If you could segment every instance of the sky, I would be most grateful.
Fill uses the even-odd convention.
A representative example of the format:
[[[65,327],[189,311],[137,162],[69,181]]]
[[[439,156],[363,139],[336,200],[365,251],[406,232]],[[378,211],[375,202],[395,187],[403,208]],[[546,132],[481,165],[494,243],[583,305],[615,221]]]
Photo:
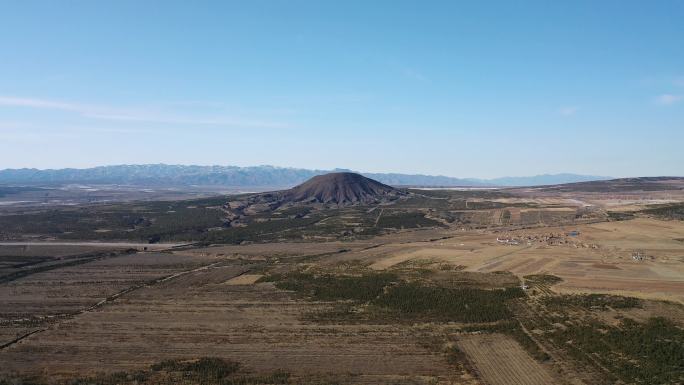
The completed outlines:
[[[248,166],[263,165],[324,169],[343,168],[369,172],[397,172],[485,178],[567,172],[609,176],[684,175],[684,1],[326,1],[72,1],[0,0],[0,168],[52,168],[151,163]]]

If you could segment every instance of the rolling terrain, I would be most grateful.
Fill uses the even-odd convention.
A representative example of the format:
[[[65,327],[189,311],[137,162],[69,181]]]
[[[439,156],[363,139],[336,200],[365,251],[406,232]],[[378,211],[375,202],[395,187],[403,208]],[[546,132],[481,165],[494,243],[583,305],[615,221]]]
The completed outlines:
[[[359,175],[346,173],[321,176],[288,190],[173,201],[144,201],[11,210],[0,214],[0,314],[0,383],[195,384],[600,384],[678,384],[684,381],[684,228],[681,212],[684,202],[681,179],[646,178],[554,186],[474,190],[397,189]]]

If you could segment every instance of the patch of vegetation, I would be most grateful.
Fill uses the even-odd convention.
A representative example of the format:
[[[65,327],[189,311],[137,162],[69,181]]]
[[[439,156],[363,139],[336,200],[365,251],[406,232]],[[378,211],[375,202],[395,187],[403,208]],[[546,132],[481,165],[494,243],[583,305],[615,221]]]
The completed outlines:
[[[642,213],[656,216],[657,217],[665,219],[684,220],[684,203],[675,203],[677,204],[658,205],[654,205],[654,207],[643,210],[640,212]]]
[[[463,265],[454,265],[450,263],[441,263],[438,265],[438,269],[442,271],[461,271],[463,270],[467,267]]]
[[[526,296],[519,287],[492,290],[464,287],[447,287],[433,286],[416,282],[405,282],[392,273],[368,273],[356,276],[330,275],[332,274],[317,275],[301,272],[285,274],[275,274],[262,278],[262,281],[275,282],[276,287],[297,292],[316,300],[334,301],[336,300],[351,301],[364,306],[367,315],[375,320],[416,321],[420,320],[434,322],[492,322],[508,318],[513,315],[507,306],[507,300]],[[359,310],[345,305],[332,311],[339,317]],[[325,314],[325,318],[329,318],[334,314]]]
[[[571,356],[584,364],[603,367],[609,370],[611,378],[607,383],[623,382],[633,384],[681,384],[684,380],[684,330],[676,326],[673,322],[661,317],[654,317],[642,324],[630,319],[623,319],[620,325],[616,326],[607,325],[598,321],[577,323],[573,323],[565,329],[556,329],[549,337],[559,346],[564,346]]]
[[[553,275],[545,274],[535,274],[531,275],[527,275],[522,277],[531,283],[535,284],[552,285],[562,282],[562,278]]]
[[[467,271],[463,271],[464,266],[457,269],[446,274],[439,272],[434,272],[430,279],[436,282],[439,286],[453,288],[468,288],[489,289],[516,288],[520,288],[520,281],[517,276],[509,272],[498,271],[486,273]]]
[[[630,213],[622,212],[607,212],[608,218],[609,220],[614,221],[620,221],[629,220],[635,218],[634,214]]]
[[[189,385],[199,384],[206,385],[268,385],[287,384],[291,383],[289,373],[277,371],[266,375],[257,375],[241,372],[239,363],[229,360],[211,357],[205,357],[200,359],[188,360],[165,360],[152,365],[149,370],[142,371],[120,372],[92,376],[58,380],[38,377],[38,376],[18,378],[9,377],[0,379],[0,385],[14,385],[18,383],[25,385],[33,384],[38,385],[54,384],[83,385],[95,384],[102,385],[153,385],[166,384]]]
[[[408,283],[404,282],[390,288],[373,302],[372,304],[392,311],[397,316],[401,318],[418,319],[439,322],[493,322],[513,316],[506,304],[506,300],[526,296],[520,288],[512,288],[488,290],[469,288],[448,288],[424,285],[417,283]]]
[[[588,295],[566,295],[545,297],[543,301],[545,305],[552,309],[566,308],[572,306],[576,306],[585,309],[595,309],[606,310],[609,308],[620,309],[641,308],[642,304],[641,300],[637,298],[602,294],[590,294]]]
[[[443,224],[430,218],[426,218],[424,213],[418,212],[400,212],[398,213],[387,213],[382,215],[378,221],[377,227],[384,228],[404,229],[411,228],[430,227],[443,226]]]

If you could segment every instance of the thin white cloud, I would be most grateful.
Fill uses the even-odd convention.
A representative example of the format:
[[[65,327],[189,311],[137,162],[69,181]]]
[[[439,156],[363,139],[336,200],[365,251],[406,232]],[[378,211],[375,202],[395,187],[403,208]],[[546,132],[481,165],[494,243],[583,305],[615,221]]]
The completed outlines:
[[[659,95],[656,99],[656,103],[663,105],[672,105],[682,100],[682,96],[680,95],[668,94],[661,94],[663,95]]]
[[[118,114],[96,113],[89,113],[83,115],[90,118],[107,120],[154,123],[188,125],[226,126],[264,128],[283,128],[289,126],[283,123],[262,121],[224,118],[189,118],[170,116],[162,116],[154,114],[150,115],[146,114]]]
[[[0,96],[0,106],[25,107],[47,109],[53,109],[60,110],[81,112],[84,110],[88,109],[88,107],[81,105],[48,100],[29,98],[23,98],[7,96]]]
[[[123,134],[132,133],[136,134],[155,131],[146,128],[134,127],[112,127],[88,125],[77,126],[71,125],[62,125],[58,123],[34,123],[10,121],[0,121],[0,134],[7,135],[13,135],[16,137],[33,137],[30,135],[53,135],[57,134],[72,135],[81,135],[91,133],[119,133]],[[27,134],[24,136],[20,135]]]
[[[23,129],[30,128],[30,125],[24,122],[10,121],[0,121],[0,130],[19,130]]]
[[[420,82],[430,80],[424,74],[412,68],[405,67],[401,69],[401,74],[405,77],[413,80],[422,81]]]
[[[105,106],[98,106],[52,100],[6,96],[0,96],[0,106],[57,110],[77,113],[86,118],[117,121],[125,121],[169,124],[192,125],[222,126],[260,128],[284,128],[290,126],[286,123],[228,117],[193,117],[179,116],[174,114],[156,111],[134,110]]]
[[[295,109],[286,107],[268,108],[246,108],[223,102],[200,100],[178,100],[176,101],[166,101],[158,103],[160,106],[174,108],[183,107],[196,107],[214,109],[222,109],[226,110],[237,109],[246,113],[252,114],[289,115],[297,114],[299,111]]]
[[[574,106],[563,106],[565,107],[561,107],[558,111],[558,113],[564,116],[570,116],[574,115],[578,112],[579,108],[580,107]]]
[[[38,142],[48,142],[57,138],[82,138],[82,136],[75,133],[63,132],[28,132],[24,131],[18,132],[15,131],[5,132],[0,131],[0,139],[6,141],[25,142],[29,143]]]

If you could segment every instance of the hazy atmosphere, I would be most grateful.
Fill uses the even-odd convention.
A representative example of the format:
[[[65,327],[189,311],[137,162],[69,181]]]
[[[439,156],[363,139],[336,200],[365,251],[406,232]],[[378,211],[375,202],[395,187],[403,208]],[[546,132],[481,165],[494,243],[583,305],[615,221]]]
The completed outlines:
[[[343,168],[368,172],[396,172],[481,178],[567,172],[618,177],[631,176],[684,175],[684,48],[684,2],[584,1],[562,4],[555,2],[463,2],[349,1],[341,2],[287,1],[214,2],[203,8],[185,1],[129,1],[99,2],[15,1],[2,4],[0,23],[0,168],[51,168],[150,163],[253,166],[265,164],[313,169]]]

